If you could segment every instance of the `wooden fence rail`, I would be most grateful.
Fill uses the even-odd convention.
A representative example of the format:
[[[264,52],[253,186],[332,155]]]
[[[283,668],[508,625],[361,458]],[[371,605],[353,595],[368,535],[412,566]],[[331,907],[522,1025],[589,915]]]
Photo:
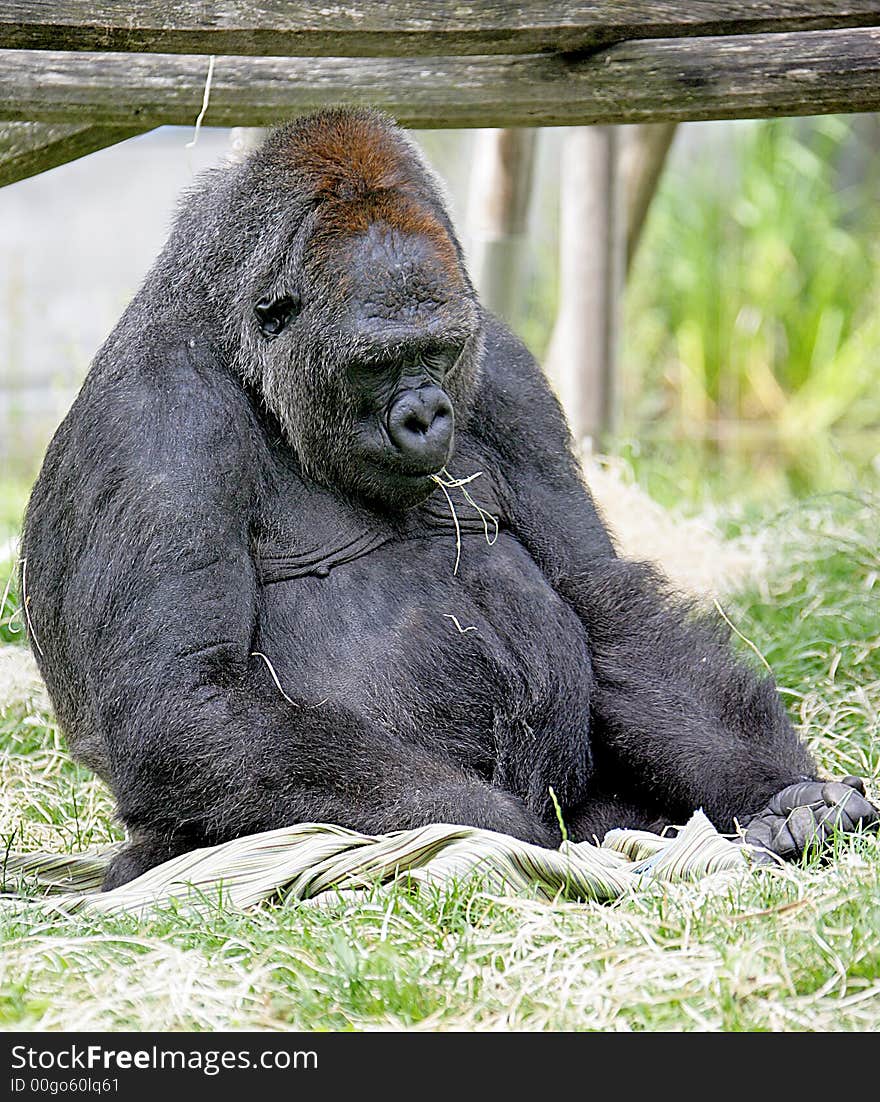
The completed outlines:
[[[34,175],[129,138],[140,132],[141,128],[72,124],[48,124],[25,122],[0,123],[0,186]]]
[[[764,0],[596,0],[582,3],[575,0],[474,0],[466,5],[453,0],[392,0],[354,5],[326,0],[221,0],[175,0],[174,4],[143,0],[4,0],[0,5],[0,48],[282,56],[416,56],[537,53],[592,50],[621,40],[808,30],[880,25],[880,3],[861,1],[768,2]]]
[[[633,123],[816,114],[880,109],[880,28],[622,42],[588,57],[543,55],[374,59],[217,57],[205,125],[267,125],[332,104],[368,104],[388,111],[407,127],[537,126]],[[164,124],[191,124],[201,105],[209,63],[205,57],[149,54],[82,54],[0,50],[0,119],[64,124],[143,128]]]

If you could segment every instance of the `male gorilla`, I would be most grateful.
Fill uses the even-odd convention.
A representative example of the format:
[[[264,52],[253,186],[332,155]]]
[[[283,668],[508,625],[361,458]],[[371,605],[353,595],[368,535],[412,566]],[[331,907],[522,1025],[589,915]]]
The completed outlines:
[[[30,502],[24,531],[22,580],[32,644],[72,751],[110,783],[132,842],[111,865],[105,887],[118,885],[184,850],[302,821],[327,821],[373,833],[440,821],[489,828],[549,847],[559,841],[551,785],[572,838],[590,839],[613,827],[679,824],[700,806],[724,832],[751,821],[750,836],[782,855],[795,855],[811,839],[876,820],[859,779],[824,783],[785,715],[773,684],[733,659],[719,625],[672,598],[648,566],[618,559],[577,468],[561,411],[528,351],[478,303],[436,181],[403,132],[368,111],[330,111],[282,128],[242,164],[210,173],[188,198],[163,253],[103,348],[51,445]]]

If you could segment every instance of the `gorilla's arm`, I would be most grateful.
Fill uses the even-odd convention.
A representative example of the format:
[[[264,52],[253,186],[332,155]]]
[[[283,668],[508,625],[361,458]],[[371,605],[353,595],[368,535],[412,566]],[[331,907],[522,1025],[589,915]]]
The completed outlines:
[[[732,655],[723,623],[672,593],[651,566],[617,559],[571,453],[564,419],[535,362],[522,345],[497,323],[490,322],[481,403],[474,420],[494,450],[508,497],[505,503],[513,531],[534,557],[556,589],[577,610],[589,635],[595,680],[592,735],[606,794],[639,799],[658,810],[667,821],[681,821],[700,805],[721,829],[732,829],[735,816],[742,824],[787,785],[816,778],[816,766],[790,724],[771,678],[760,678]],[[589,808],[584,808],[584,827],[591,828]]]
[[[72,419],[49,466],[81,472],[63,494],[36,494],[31,532],[50,534],[42,546],[34,535],[27,550],[32,617],[49,667],[81,678],[108,756],[110,779],[120,814],[135,841],[109,873],[108,885],[121,883],[179,851],[300,821],[330,821],[373,833],[443,820],[495,829],[538,842],[548,842],[544,829],[519,800],[336,706],[293,706],[279,694],[262,660],[252,655],[257,613],[257,583],[250,545],[250,524],[260,490],[258,428],[243,414],[240,388],[213,378],[196,385],[194,376],[182,388],[176,378],[136,388],[120,383],[106,401],[94,401]],[[62,582],[47,566],[63,531],[66,543]],[[47,512],[63,501],[69,513],[53,525]]]

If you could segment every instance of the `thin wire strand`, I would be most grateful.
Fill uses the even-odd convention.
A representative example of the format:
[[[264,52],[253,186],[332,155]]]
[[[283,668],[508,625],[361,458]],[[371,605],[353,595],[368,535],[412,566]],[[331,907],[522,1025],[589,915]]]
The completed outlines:
[[[476,511],[483,524],[485,538],[488,546],[494,546],[498,539],[500,530],[498,519],[476,502],[466,487],[478,478],[482,476],[483,472],[477,472],[464,478],[454,478],[445,466],[438,474],[431,475],[432,480],[441,488],[449,505],[456,531],[456,557],[453,575],[457,575],[461,554],[461,531],[455,507],[449,491],[453,489],[460,489],[466,502]],[[490,522],[494,529],[494,533],[490,534]]]
[[[28,634],[41,657],[44,653],[35,633],[31,619],[28,604],[28,600],[26,588],[26,580],[27,558],[22,558],[22,605],[27,624]]]
[[[476,626],[472,625],[465,627],[462,626],[458,618],[453,614],[443,614],[444,618],[448,618],[452,620],[455,626],[460,634],[465,634],[471,631],[477,631]]]
[[[431,475],[432,478],[440,488],[445,496],[449,506],[455,527],[456,541],[456,556],[453,571],[453,576],[457,575],[461,554],[461,533],[460,526],[454,504],[445,484],[438,475]]]

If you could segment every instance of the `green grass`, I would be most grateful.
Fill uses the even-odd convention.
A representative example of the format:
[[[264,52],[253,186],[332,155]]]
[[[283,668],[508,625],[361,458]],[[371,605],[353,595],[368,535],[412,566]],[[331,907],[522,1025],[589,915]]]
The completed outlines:
[[[3,941],[0,1026],[29,1029],[243,1029],[810,1030],[873,1030],[880,1026],[880,842],[867,837],[845,842],[832,864],[707,879],[697,885],[665,885],[607,905],[546,903],[528,897],[494,898],[474,882],[416,895],[402,886],[376,889],[368,896],[234,914],[220,907],[196,917],[174,907],[148,918],[51,917],[0,907],[0,935]],[[772,665],[796,719],[828,771],[866,774],[876,787],[880,770],[880,500],[864,494],[817,499],[764,519],[759,527],[733,515],[728,529],[767,554],[770,569],[752,591],[724,600],[725,611]],[[3,800],[0,830],[5,845],[73,850],[116,837],[109,797],[103,787],[68,760],[55,727],[37,700],[7,707],[0,729]]]
[[[0,643],[25,643],[22,621],[16,565],[16,540],[21,527],[28,490],[26,484],[19,480],[2,478],[0,482]]]
[[[620,329],[618,439],[603,446],[626,454],[640,475],[653,478],[667,466],[680,484],[673,500],[713,491],[706,474],[759,499],[827,491],[854,475],[862,482],[876,462],[880,417],[876,367],[880,354],[880,220],[876,198],[880,167],[876,137],[864,117],[828,116],[681,126],[655,196],[626,287]],[[526,261],[523,296],[513,325],[540,360],[545,356],[555,318],[558,294],[557,194],[547,186],[535,195],[536,238]]]

